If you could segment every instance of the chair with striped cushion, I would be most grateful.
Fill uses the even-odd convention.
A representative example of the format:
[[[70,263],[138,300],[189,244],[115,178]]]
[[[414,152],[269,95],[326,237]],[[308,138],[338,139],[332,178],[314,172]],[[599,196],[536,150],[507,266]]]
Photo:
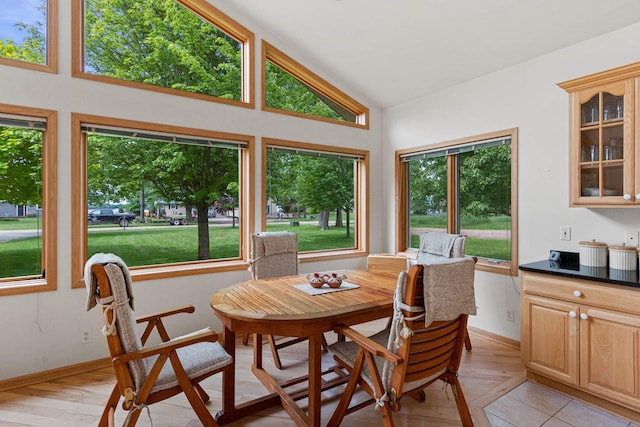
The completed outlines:
[[[425,401],[424,389],[439,379],[451,386],[462,424],[466,426],[473,426],[473,422],[457,376],[464,343],[468,314],[475,314],[475,302],[473,283],[475,263],[472,258],[455,258],[446,263],[426,265],[413,265],[408,272],[400,272],[395,297],[392,326],[368,338],[348,326],[337,326],[336,332],[345,335],[350,341],[333,343],[328,348],[340,366],[349,371],[350,378],[345,390],[328,425],[339,426],[346,415],[374,403],[381,409],[384,426],[393,426],[392,411],[399,411],[401,398],[405,395],[412,395],[420,401]],[[358,386],[370,394],[370,399],[352,405],[352,398]],[[449,293],[445,284],[450,281],[457,284],[454,291]]]
[[[114,425],[115,411],[121,398],[125,399],[122,406],[128,412],[124,425],[131,426],[135,425],[143,408],[183,392],[203,425],[212,426],[218,425],[205,405],[210,399],[199,383],[203,380],[226,369],[233,369],[232,358],[217,341],[218,335],[208,328],[172,339],[168,335],[163,322],[166,317],[180,313],[194,313],[194,306],[185,306],[135,319],[133,313],[133,299],[131,279],[127,267],[119,257],[111,254],[96,254],[85,264],[85,281],[88,292],[87,310],[99,304],[102,308],[104,322],[103,333],[106,337],[117,381],[106,405],[99,423],[101,427]],[[145,348],[145,343],[155,329],[163,343]],[[141,323],[147,325],[140,336],[136,326]]]

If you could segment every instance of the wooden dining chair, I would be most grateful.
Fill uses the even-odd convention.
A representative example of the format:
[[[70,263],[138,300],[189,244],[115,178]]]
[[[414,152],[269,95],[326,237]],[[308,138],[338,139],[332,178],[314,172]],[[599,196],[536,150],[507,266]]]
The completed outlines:
[[[171,315],[194,312],[194,306],[185,306],[135,319],[133,315],[133,298],[130,275],[126,266],[120,258],[111,254],[97,254],[88,260],[85,269],[85,280],[88,292],[87,310],[100,304],[104,321],[103,333],[106,337],[117,382],[107,402],[99,423],[99,427],[114,426],[115,411],[121,398],[123,410],[129,411],[123,425],[134,426],[145,406],[151,419],[149,405],[184,393],[200,421],[205,426],[218,426],[205,404],[210,398],[199,383],[210,376],[229,368],[233,369],[232,358],[217,341],[219,335],[208,328],[170,340],[162,320]],[[143,346],[155,329],[162,343],[147,347]],[[136,324],[146,324],[144,331],[139,336]]]
[[[286,232],[262,232],[251,234],[251,252],[250,269],[253,279],[259,280],[294,275],[298,275],[298,257],[297,234],[285,231]],[[279,369],[283,369],[278,350],[305,341],[307,338],[293,338],[268,335],[267,339],[272,353],[275,366]],[[243,337],[243,344],[248,344],[248,334]]]
[[[459,234],[452,234],[441,232],[432,232],[420,233],[420,246],[418,251],[417,260],[417,264],[424,264],[441,262],[445,262],[449,258],[465,258],[466,242],[467,236]],[[466,333],[465,340],[465,348],[468,352],[472,350],[472,344],[468,333]]]
[[[420,401],[425,401],[424,389],[439,379],[451,387],[463,426],[473,426],[473,422],[457,376],[465,337],[468,314],[475,314],[475,300],[473,292],[474,259],[460,258],[447,264],[425,265],[413,265],[407,273],[400,273],[394,301],[394,317],[391,327],[368,338],[348,326],[337,326],[336,332],[345,335],[350,341],[333,343],[328,348],[340,366],[349,371],[350,378],[345,390],[328,425],[339,426],[346,415],[374,403],[381,409],[384,426],[393,426],[392,412],[400,409],[400,399],[405,395],[411,395]],[[459,283],[456,293],[459,299],[450,294],[449,299],[442,297],[442,287],[432,286],[447,279]],[[370,395],[370,399],[351,405],[352,398],[358,385]],[[450,320],[431,321],[430,319],[451,316]]]

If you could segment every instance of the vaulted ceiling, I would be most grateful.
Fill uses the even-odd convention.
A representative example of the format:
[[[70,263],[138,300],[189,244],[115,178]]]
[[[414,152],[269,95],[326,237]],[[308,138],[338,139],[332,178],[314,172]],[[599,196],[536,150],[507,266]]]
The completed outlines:
[[[640,0],[316,0],[208,0],[233,15],[235,10],[260,25],[317,64],[322,64],[323,70],[368,97],[381,108],[390,107],[439,90],[624,27],[640,22]]]

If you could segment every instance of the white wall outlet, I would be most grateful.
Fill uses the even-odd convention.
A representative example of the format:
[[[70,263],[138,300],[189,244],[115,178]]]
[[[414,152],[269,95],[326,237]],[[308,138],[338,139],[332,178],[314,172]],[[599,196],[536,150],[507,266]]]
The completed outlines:
[[[515,314],[514,309],[507,309],[507,321],[512,322],[516,321],[515,320]]]
[[[86,344],[91,342],[91,331],[88,329],[83,329],[81,332],[81,342],[82,344]]]
[[[561,227],[560,228],[560,240],[570,241],[571,239],[571,227],[567,226],[563,226]]]
[[[626,231],[625,234],[625,244],[628,246],[638,247],[639,232],[637,231]]]

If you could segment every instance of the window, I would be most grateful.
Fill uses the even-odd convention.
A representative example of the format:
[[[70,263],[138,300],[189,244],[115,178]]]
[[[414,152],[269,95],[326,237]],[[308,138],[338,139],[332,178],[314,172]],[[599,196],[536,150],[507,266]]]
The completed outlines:
[[[298,234],[299,251],[302,259],[348,255],[361,256],[368,248],[367,238],[368,232],[367,219],[368,152],[343,148],[263,138],[264,179],[264,195],[263,204],[265,208],[263,228],[268,231],[292,231]]]
[[[57,207],[56,142],[57,128],[56,113],[52,111],[0,104],[0,235],[4,237],[0,243],[0,295],[56,290],[57,278],[56,214]]]
[[[216,270],[246,268],[246,249],[250,225],[248,192],[251,137],[155,124],[73,114],[73,133],[74,192],[73,207],[75,225],[73,278],[74,286],[81,286],[82,270],[85,260],[96,252],[110,252],[118,254],[132,269],[133,276],[139,279],[202,273]]]
[[[19,0],[4,0],[2,6],[2,17],[0,21],[0,64],[8,65],[53,73],[57,73],[57,0],[35,0],[31,1]]]
[[[397,191],[402,195],[398,210],[399,214],[397,250],[417,249],[419,245],[419,236],[422,232],[434,230],[452,233],[459,233],[467,236],[466,254],[479,257],[478,269],[517,275],[517,128],[446,143],[396,152],[399,181]]]
[[[81,28],[74,28],[73,75],[79,77],[238,105],[253,107],[251,55],[254,35],[204,0],[182,0],[168,1],[146,0],[73,0],[74,25]]]
[[[263,40],[263,97],[262,110],[290,114],[296,116],[367,128],[369,113],[367,108],[350,97]]]

